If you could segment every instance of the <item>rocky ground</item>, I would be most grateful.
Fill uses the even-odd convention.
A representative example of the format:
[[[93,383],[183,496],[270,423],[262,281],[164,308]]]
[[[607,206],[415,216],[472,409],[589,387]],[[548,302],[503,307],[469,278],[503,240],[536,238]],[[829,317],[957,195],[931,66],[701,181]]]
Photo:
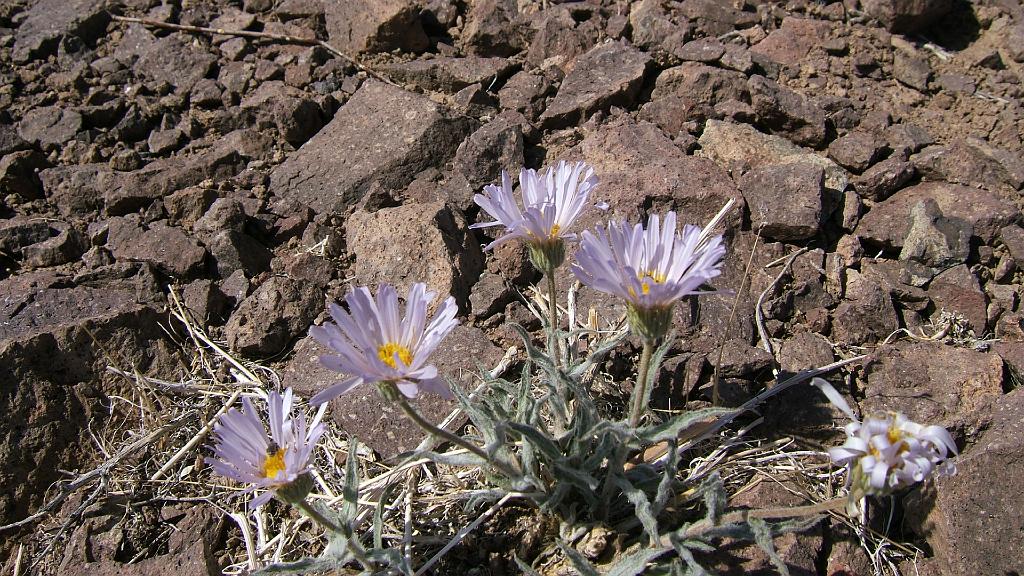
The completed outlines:
[[[478,366],[493,366],[515,339],[508,322],[540,327],[517,296],[539,278],[519,249],[508,245],[485,257],[472,195],[501,174],[565,159],[588,161],[602,178],[598,193],[614,215],[633,219],[674,208],[686,222],[703,224],[730,198],[739,205],[726,219],[727,269],[715,286],[739,293],[735,315],[732,298],[710,297],[677,314],[680,341],[664,369],[658,407],[706,402],[716,362],[726,400],[737,403],[773,380],[772,366],[788,373],[865,352],[840,387],[865,415],[899,409],[913,419],[950,427],[962,449],[958,473],[904,496],[890,534],[923,550],[899,567],[906,574],[1011,574],[1024,568],[1020,520],[1024,359],[1024,199],[1024,84],[1024,9],[1014,0],[677,1],[399,0],[3,0],[0,4],[0,353],[0,526],[23,519],[48,500],[64,470],[87,470],[104,459],[92,436],[115,420],[111,397],[126,388],[108,364],[173,382],[185,377],[192,361],[167,315],[170,291],[237,356],[275,365],[284,382],[308,394],[333,379],[314,362],[319,348],[305,333],[352,285],[423,282],[458,299],[463,321],[437,361],[443,372],[469,382]],[[133,535],[109,509],[70,538],[57,555],[64,574],[150,574],[175,561],[186,574],[218,573],[227,531],[216,512],[177,505],[154,508],[154,522],[171,528],[169,540],[139,554],[124,552]],[[384,458],[413,447],[421,436],[367,388],[334,401],[330,415]],[[795,574],[868,574],[871,564],[840,523],[785,541],[781,552]],[[794,390],[766,407],[761,433],[820,449],[840,437],[825,399]],[[4,532],[0,555],[37,552],[32,525]],[[578,309],[593,309],[602,326],[619,319],[618,304],[582,289]],[[767,482],[734,505],[793,504],[791,493]],[[764,556],[741,550],[719,566],[727,574],[769,570]],[[182,31],[127,22],[122,17],[264,34],[257,37]],[[435,420],[448,413],[452,404],[428,398],[423,411]],[[625,349],[607,370],[624,374],[635,349]],[[621,376],[607,385],[612,403],[630,387]],[[755,321],[755,305],[764,311],[763,331]],[[802,249],[789,268],[778,262]],[[480,573],[505,573],[493,562]]]

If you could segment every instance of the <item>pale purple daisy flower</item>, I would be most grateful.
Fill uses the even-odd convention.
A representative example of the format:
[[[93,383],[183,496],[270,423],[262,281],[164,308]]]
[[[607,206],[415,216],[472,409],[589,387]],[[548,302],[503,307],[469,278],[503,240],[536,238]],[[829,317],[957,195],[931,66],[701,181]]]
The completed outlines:
[[[924,426],[909,420],[903,414],[895,413],[886,418],[869,417],[862,422],[856,418],[846,401],[827,381],[816,377],[811,383],[823,391],[832,403],[853,420],[844,429],[848,438],[842,446],[828,449],[832,461],[848,470],[850,483],[858,494],[886,494],[922,481],[934,473],[946,475],[955,473],[955,465],[946,458],[957,453],[956,444],[947,430],[937,425]]]
[[[332,370],[349,375],[348,379],[333,385],[311,398],[311,404],[320,404],[338,396],[363,383],[391,383],[406,397],[415,398],[422,390],[450,398],[451,392],[435,366],[426,362],[439,343],[459,323],[455,318],[457,307],[453,297],[446,298],[432,319],[427,323],[427,309],[437,295],[421,283],[411,285],[406,299],[405,316],[401,318],[397,293],[394,287],[386,284],[379,285],[376,300],[366,287],[358,287],[345,297],[349,312],[334,303],[328,307],[335,324],[328,323],[310,328],[310,334],[320,343],[333,349],[340,356],[326,355],[320,357],[322,364]]]
[[[630,226],[624,221],[611,221],[607,229],[599,224],[595,234],[585,230],[571,271],[584,284],[599,291],[619,297],[627,302],[633,327],[644,337],[660,337],[667,328],[673,304],[686,296],[699,293],[700,286],[720,274],[721,260],[725,252],[721,236],[710,237],[698,226],[686,225],[680,233],[676,228],[676,214],[670,210],[662,222],[657,215],[650,215],[646,230],[640,223]]]
[[[599,183],[592,167],[583,162],[568,163],[561,160],[555,167],[551,167],[542,175],[532,169],[524,169],[520,172],[519,181],[523,204],[522,209],[513,195],[511,177],[503,170],[501,186],[491,185],[485,186],[483,193],[474,195],[474,202],[496,220],[490,222],[474,224],[471,228],[503,226],[506,231],[484,248],[485,252],[504,242],[519,238],[529,245],[539,247],[576,239],[576,234],[572,230],[573,223],[590,207],[589,195]]]
[[[256,508],[269,501],[277,490],[287,487],[309,471],[312,452],[325,427],[316,421],[309,431],[304,415],[292,417],[293,391],[288,387],[282,395],[271,391],[268,396],[269,436],[248,397],[242,397],[243,410],[231,409],[217,420],[214,426],[215,445],[211,448],[217,458],[205,458],[216,473],[249,486],[244,491],[251,492],[259,488],[268,489],[250,503],[250,508]]]

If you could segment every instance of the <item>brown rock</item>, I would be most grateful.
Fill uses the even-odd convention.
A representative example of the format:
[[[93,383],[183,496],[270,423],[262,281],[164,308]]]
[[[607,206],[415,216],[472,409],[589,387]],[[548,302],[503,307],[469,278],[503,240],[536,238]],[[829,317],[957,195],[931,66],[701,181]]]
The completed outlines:
[[[832,26],[828,22],[817,20],[787,16],[782,22],[781,26],[751,48],[751,51],[764,56],[780,64],[796,67],[800,66],[814,48],[821,46],[829,37]]]
[[[878,282],[852,270],[847,271],[846,299],[832,313],[832,339],[837,342],[859,345],[882,340],[899,327],[899,319],[888,292],[881,287]]]
[[[965,318],[976,335],[984,335],[987,319],[987,299],[979,284],[978,280],[966,265],[961,264],[943,272],[934,278],[928,287],[927,294],[935,304],[936,310],[942,309],[959,314]]]
[[[826,144],[828,133],[827,118],[823,110],[807,98],[762,76],[756,75],[751,77],[748,84],[751,96],[751,102],[756,115],[758,125],[775,134],[782,134],[797,144],[818,148]]]
[[[393,80],[405,84],[412,84],[424,90],[453,94],[472,84],[488,85],[496,81],[501,81],[507,77],[512,66],[509,60],[505,58],[469,56],[467,57],[439,57],[423,60],[417,60],[389,65],[381,69]]]
[[[891,411],[901,412],[914,421],[921,423],[947,425],[965,418],[988,401],[1002,395],[1003,361],[997,354],[946,345],[939,342],[899,342],[878,350],[865,364],[863,374],[865,399],[860,403],[865,416],[879,416]]]
[[[117,260],[139,261],[151,263],[166,273],[178,277],[185,277],[199,270],[204,262],[206,250],[178,229],[160,221],[143,225],[137,216],[111,218],[108,222],[109,226],[107,247]]]
[[[1013,258],[1018,262],[1024,263],[1024,228],[1014,225],[1001,228],[999,232],[999,237]]]
[[[15,62],[23,63],[29,60],[46,56],[57,51],[60,38],[68,36],[76,36],[87,42],[92,42],[103,34],[110,19],[107,2],[103,0],[42,0],[29,5],[24,18],[17,27],[11,56]]]
[[[892,32],[905,33],[921,32],[950,12],[954,5],[953,0],[865,0],[862,4],[864,12],[868,15],[879,20],[883,26]]]
[[[228,345],[234,350],[248,356],[268,356],[280,353],[309,328],[313,321],[323,309],[324,301],[322,293],[310,284],[283,277],[273,276],[243,301],[231,316],[225,328]]]
[[[709,120],[699,140],[700,146],[700,154],[736,172],[745,172],[750,169],[768,165],[780,165],[792,163],[811,164],[821,166],[825,172],[825,188],[832,194],[837,195],[846,190],[848,183],[846,171],[830,159],[824,158],[781,137],[765,134],[748,125]]]
[[[523,27],[517,22],[519,15],[517,0],[481,0],[471,3],[461,38],[461,45],[464,51],[483,56],[509,56],[524,48],[528,43],[528,35],[524,33]]]
[[[909,53],[903,50],[896,50],[894,54],[893,75],[899,82],[923,92],[927,90],[932,70],[927,58],[923,55],[916,53]]]
[[[465,176],[470,187],[476,192],[486,184],[500,182],[502,169],[515,178],[524,164],[524,127],[529,130],[529,124],[524,116],[518,112],[508,111],[500,114],[480,128],[462,142],[455,154],[454,167]],[[460,203],[459,207],[463,209],[468,208],[472,198],[466,198],[464,203]]]
[[[483,270],[483,257],[475,237],[470,233],[462,217],[440,202],[421,204],[412,204],[382,209],[372,213],[356,212],[349,219],[347,225],[348,248],[355,258],[352,271],[360,285],[373,286],[385,282],[395,285],[400,293],[404,293],[413,283],[426,281],[428,288],[443,296],[454,295],[463,310],[468,300],[470,288]]]
[[[541,104],[539,100],[550,90],[551,84],[544,76],[526,71],[520,71],[513,75],[498,92],[500,104],[503,109],[518,111],[534,119],[541,110]]]
[[[574,59],[593,48],[604,35],[601,25],[602,19],[599,12],[595,12],[588,4],[576,4],[571,9],[565,6],[551,6],[531,16],[529,24],[533,32],[526,56],[526,62],[540,68],[557,61],[565,69],[569,69]]]
[[[324,2],[326,25],[330,42],[340,50],[350,53],[375,52],[389,52],[396,49],[413,52],[420,52],[428,47],[429,41],[423,29],[419,14],[419,10],[415,5],[399,0],[354,0],[343,2]]]
[[[335,115],[332,121],[272,172],[270,190],[280,198],[288,198],[304,203],[318,212],[334,212],[341,211],[357,202],[375,180],[387,188],[400,189],[412,181],[416,174],[429,167],[438,165],[448,160],[471,127],[470,120],[457,116],[427,98],[381,82],[369,81],[364,83],[348,102]]]
[[[666,70],[658,76],[652,95],[652,103],[667,97],[676,97],[685,102],[707,104],[711,106],[729,100],[749,102],[750,96],[745,75],[739,72],[714,67],[699,63],[689,62]]]
[[[813,237],[817,234],[825,215],[822,205],[824,190],[824,170],[819,166],[800,163],[794,163],[778,166],[764,166],[750,171],[741,178],[739,184],[750,209],[752,226],[755,230],[761,228],[766,237],[782,241],[802,240]]]
[[[901,248],[911,226],[911,210],[919,201],[929,198],[934,199],[943,215],[964,220],[973,227],[973,234],[986,242],[990,242],[1002,227],[1021,220],[1021,215],[1014,205],[987,191],[948,183],[926,182],[899,191],[886,200],[875,205],[861,220],[856,230],[857,234],[871,243],[888,248]]]
[[[872,166],[854,180],[857,194],[864,198],[878,202],[887,198],[906,184],[917,174],[913,164],[894,156]]]
[[[86,431],[91,423],[94,431],[108,412],[93,382],[97,382],[111,360],[104,351],[116,351],[118,362],[149,375],[153,370],[165,375],[174,374],[175,359],[160,326],[168,320],[144,301],[152,299],[152,274],[148,276],[149,285],[125,270],[122,278],[98,278],[75,287],[70,279],[45,271],[29,273],[0,281],[0,381],[18,384],[6,387],[3,404],[5,420],[0,451],[5,463],[0,472],[0,482],[9,488],[0,495],[0,522],[6,524],[24,519],[45,501],[46,493],[37,486],[48,486],[62,478],[58,470],[91,469],[92,465],[83,458],[90,451],[84,447],[91,442]]]
[[[638,94],[650,58],[642,52],[622,42],[608,42],[595,47],[577,59],[573,68],[564,79],[556,95],[541,115],[540,120],[545,127],[559,127],[579,123],[594,112],[614,105],[625,106],[632,104]]]
[[[1024,454],[1024,391],[1016,390],[1001,397],[996,396],[990,416],[991,423],[978,442],[955,460],[957,471],[956,475],[936,478],[932,487],[907,502],[909,524],[912,529],[926,536],[935,556],[941,573],[959,576],[983,574],[1012,574],[1024,566],[1024,547],[1017,534],[1020,530],[1019,497],[1023,489],[1018,467]]]
[[[853,172],[858,174],[866,170],[882,157],[885,151],[885,143],[870,133],[859,131],[855,131],[834,140],[828,147],[828,155],[839,164]]]
[[[1018,190],[1024,182],[1024,172],[1019,159],[1005,157],[1008,153],[985,145],[963,140],[956,140],[948,147],[936,145],[928,147],[910,158],[918,172],[927,178],[972,186],[980,186],[991,189],[1006,187]]]
[[[662,212],[674,208],[682,223],[703,225],[721,209],[729,199],[736,199],[737,205],[725,219],[729,226],[738,224],[743,198],[726,173],[711,160],[686,155],[654,125],[623,118],[609,123],[588,134],[566,157],[585,158],[600,176],[601,182],[591,199],[608,202],[610,209],[606,215],[596,211],[585,217],[580,226],[586,228],[610,216],[624,217],[636,223],[643,210]]]

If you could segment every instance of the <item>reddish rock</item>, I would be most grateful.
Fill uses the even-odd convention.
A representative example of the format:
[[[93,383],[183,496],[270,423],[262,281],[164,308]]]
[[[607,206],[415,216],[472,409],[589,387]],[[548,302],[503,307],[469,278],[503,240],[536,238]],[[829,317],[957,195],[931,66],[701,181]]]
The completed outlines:
[[[999,232],[999,238],[1006,247],[1010,254],[1017,262],[1024,263],[1024,229],[1016,225],[1012,225],[1001,228]]]
[[[929,179],[946,181],[971,186],[981,186],[991,189],[1006,187],[1018,190],[1024,182],[1024,170],[1019,159],[1007,158],[1004,151],[962,140],[956,140],[949,147],[936,145],[928,147],[910,158],[918,172]]]
[[[750,96],[745,75],[735,71],[718,68],[699,63],[691,62],[664,70],[658,77],[651,97],[653,102],[670,97],[676,97],[685,102],[691,102],[712,105],[729,100],[749,102]]]
[[[429,41],[423,29],[418,7],[412,4],[398,0],[353,0],[344,2],[324,2],[325,16],[329,41],[337,48],[348,53],[377,52],[389,52],[396,49],[414,52],[424,51],[429,45]]]
[[[908,33],[921,32],[950,12],[955,4],[952,0],[865,0],[862,4],[864,12],[877,20],[890,31],[896,33]]]
[[[899,191],[886,200],[873,206],[862,219],[855,232],[865,240],[889,248],[901,248],[911,226],[911,209],[920,201],[929,198],[934,199],[944,216],[958,218],[972,225],[974,235],[986,242],[992,241],[1001,227],[1021,220],[1021,215],[1014,205],[987,191],[953,184],[934,182],[927,182]]]
[[[388,65],[382,69],[390,79],[403,84],[411,84],[424,90],[453,94],[472,84],[489,85],[493,82],[499,82],[507,78],[512,66],[507,58],[488,58],[475,56],[461,57],[441,57],[423,60],[416,60]]]
[[[870,167],[884,155],[886,144],[870,133],[859,131],[855,131],[834,140],[828,147],[828,155],[839,164],[855,173],[861,173]]]
[[[797,67],[804,62],[810,52],[817,47],[821,46],[829,38],[832,25],[825,21],[787,16],[782,22],[781,26],[751,48],[751,51],[764,56],[780,64]]]
[[[591,198],[596,201],[607,201],[610,207],[608,214],[595,211],[584,217],[579,227],[586,228],[610,217],[621,217],[637,222],[642,210],[662,212],[671,209],[676,210],[682,223],[703,225],[721,209],[729,199],[735,199],[737,204],[726,218],[727,226],[738,225],[744,199],[726,173],[711,160],[686,155],[654,125],[623,118],[609,123],[586,135],[583,141],[567,154],[566,158],[583,158],[593,166],[601,181]]]
[[[614,105],[625,106],[632,104],[639,92],[644,75],[650,59],[646,54],[624,43],[618,42],[608,42],[595,47],[577,59],[574,66],[562,82],[556,95],[541,115],[540,120],[545,127],[559,127],[579,123],[594,112]]]
[[[306,331],[324,307],[324,298],[322,293],[312,285],[289,278],[273,276],[243,301],[231,316],[225,328],[228,345],[234,350],[249,357],[268,356],[281,353],[295,340]]]
[[[979,284],[978,280],[966,265],[962,264],[945,271],[936,276],[928,286],[927,294],[934,303],[936,311],[943,309],[949,312],[957,313],[965,318],[976,335],[980,336],[986,333],[987,309],[987,299]]]
[[[381,282],[393,283],[402,294],[415,282],[426,282],[428,287],[442,296],[453,295],[464,309],[470,289],[483,269],[483,257],[476,239],[469,231],[462,217],[440,202],[421,204],[414,203],[391,208],[384,208],[373,213],[356,212],[347,221],[347,239],[349,252],[356,258],[352,270],[358,285],[375,286]]]
[[[571,7],[554,5],[531,16],[529,24],[533,31],[532,36],[526,55],[526,61],[531,65],[542,68],[556,61],[564,69],[569,70],[577,64],[572,61],[593,48],[604,35],[601,15],[585,2]]]
[[[883,340],[899,327],[899,319],[888,291],[883,289],[877,281],[850,269],[847,273],[846,298],[832,313],[832,337],[835,342],[859,345]]]
[[[764,77],[756,75],[750,78],[749,83],[751,102],[757,118],[757,124],[775,134],[782,134],[797,144],[818,148],[826,145],[828,133],[827,118],[823,110],[809,99]]]
[[[800,163],[793,163],[784,165],[760,167],[750,171],[740,179],[739,186],[749,206],[752,229],[760,229],[766,237],[782,241],[794,241],[815,237],[826,214],[822,205],[824,190],[824,170],[819,166]]]
[[[899,342],[878,350],[865,362],[863,374],[864,398],[860,404],[865,416],[886,414],[891,411],[903,412],[910,419],[920,423],[948,425],[962,420],[992,399],[1002,395],[1003,361],[997,354],[946,345],[940,342]]]
[[[337,112],[331,122],[272,172],[270,190],[280,198],[288,198],[304,203],[318,212],[338,212],[357,202],[375,180],[387,188],[402,189],[422,170],[448,161],[472,126],[468,118],[457,116],[427,98],[381,82],[369,81],[364,83],[348,102]]]
[[[253,123],[258,126],[274,126],[284,140],[296,147],[300,146],[320,130],[324,125],[320,108],[307,93],[276,80],[263,83],[239,104],[243,112],[251,116]]]
[[[217,58],[203,48],[201,44],[184,41],[175,35],[169,35],[150,43],[139,45],[138,59],[134,67],[137,73],[146,78],[159,82],[166,82],[187,94],[202,79],[213,71]]]
[[[94,41],[103,34],[111,18],[106,0],[40,0],[29,5],[25,16],[16,28],[11,56],[15,62],[23,63],[31,59],[43,57],[56,52],[61,38],[75,36],[87,42]]]
[[[141,223],[137,216],[117,217],[108,221],[109,227],[107,247],[117,260],[149,262],[168,274],[177,277],[185,277],[199,270],[204,262],[206,250],[179,229],[171,226],[162,221],[154,222],[147,225]]]
[[[957,471],[955,475],[937,478],[907,502],[908,527],[926,537],[936,559],[940,573],[961,576],[988,574],[1013,574],[1024,565],[1024,544],[1018,536],[1021,529],[1021,518],[1019,513],[1020,495],[1024,489],[1019,472],[1024,453],[1024,391],[1016,390],[1004,396],[994,395],[988,427],[975,445],[964,449],[962,455],[955,460]]]
[[[891,157],[870,167],[854,180],[857,194],[864,198],[876,201],[884,200],[905,185],[917,174],[913,164],[896,157]]]
[[[550,82],[542,75],[526,71],[520,71],[513,75],[498,92],[500,104],[503,109],[514,110],[533,118],[541,111],[542,107],[540,100],[551,88]]]

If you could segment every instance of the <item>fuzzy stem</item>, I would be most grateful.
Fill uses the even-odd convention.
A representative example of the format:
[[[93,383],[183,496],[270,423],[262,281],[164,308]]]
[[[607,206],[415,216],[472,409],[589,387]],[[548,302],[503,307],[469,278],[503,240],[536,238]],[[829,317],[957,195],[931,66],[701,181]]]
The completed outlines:
[[[561,362],[557,332],[558,327],[556,290],[555,268],[551,267],[546,273],[548,286],[548,305],[550,333],[549,337],[552,344],[549,351],[553,363],[556,368],[560,366]]]
[[[372,571],[375,569],[375,564],[365,553],[362,548],[354,538],[351,528],[343,523],[337,524],[322,513],[306,499],[298,501],[295,505],[298,507],[311,519],[329,531],[342,534],[350,544],[347,547],[348,550],[358,562],[362,565],[365,570]]]
[[[496,459],[492,459],[484,450],[459,436],[435,425],[424,418],[410,405],[404,396],[398,393],[395,400],[407,416],[422,429],[440,439],[445,440],[463,448],[486,461],[499,470],[510,479],[520,477],[521,473],[509,465]]]
[[[647,395],[648,378],[654,345],[653,341],[649,339],[644,339],[643,350],[640,362],[637,385],[634,391],[629,417],[629,426],[634,429],[637,427],[645,409],[645,399]]]

